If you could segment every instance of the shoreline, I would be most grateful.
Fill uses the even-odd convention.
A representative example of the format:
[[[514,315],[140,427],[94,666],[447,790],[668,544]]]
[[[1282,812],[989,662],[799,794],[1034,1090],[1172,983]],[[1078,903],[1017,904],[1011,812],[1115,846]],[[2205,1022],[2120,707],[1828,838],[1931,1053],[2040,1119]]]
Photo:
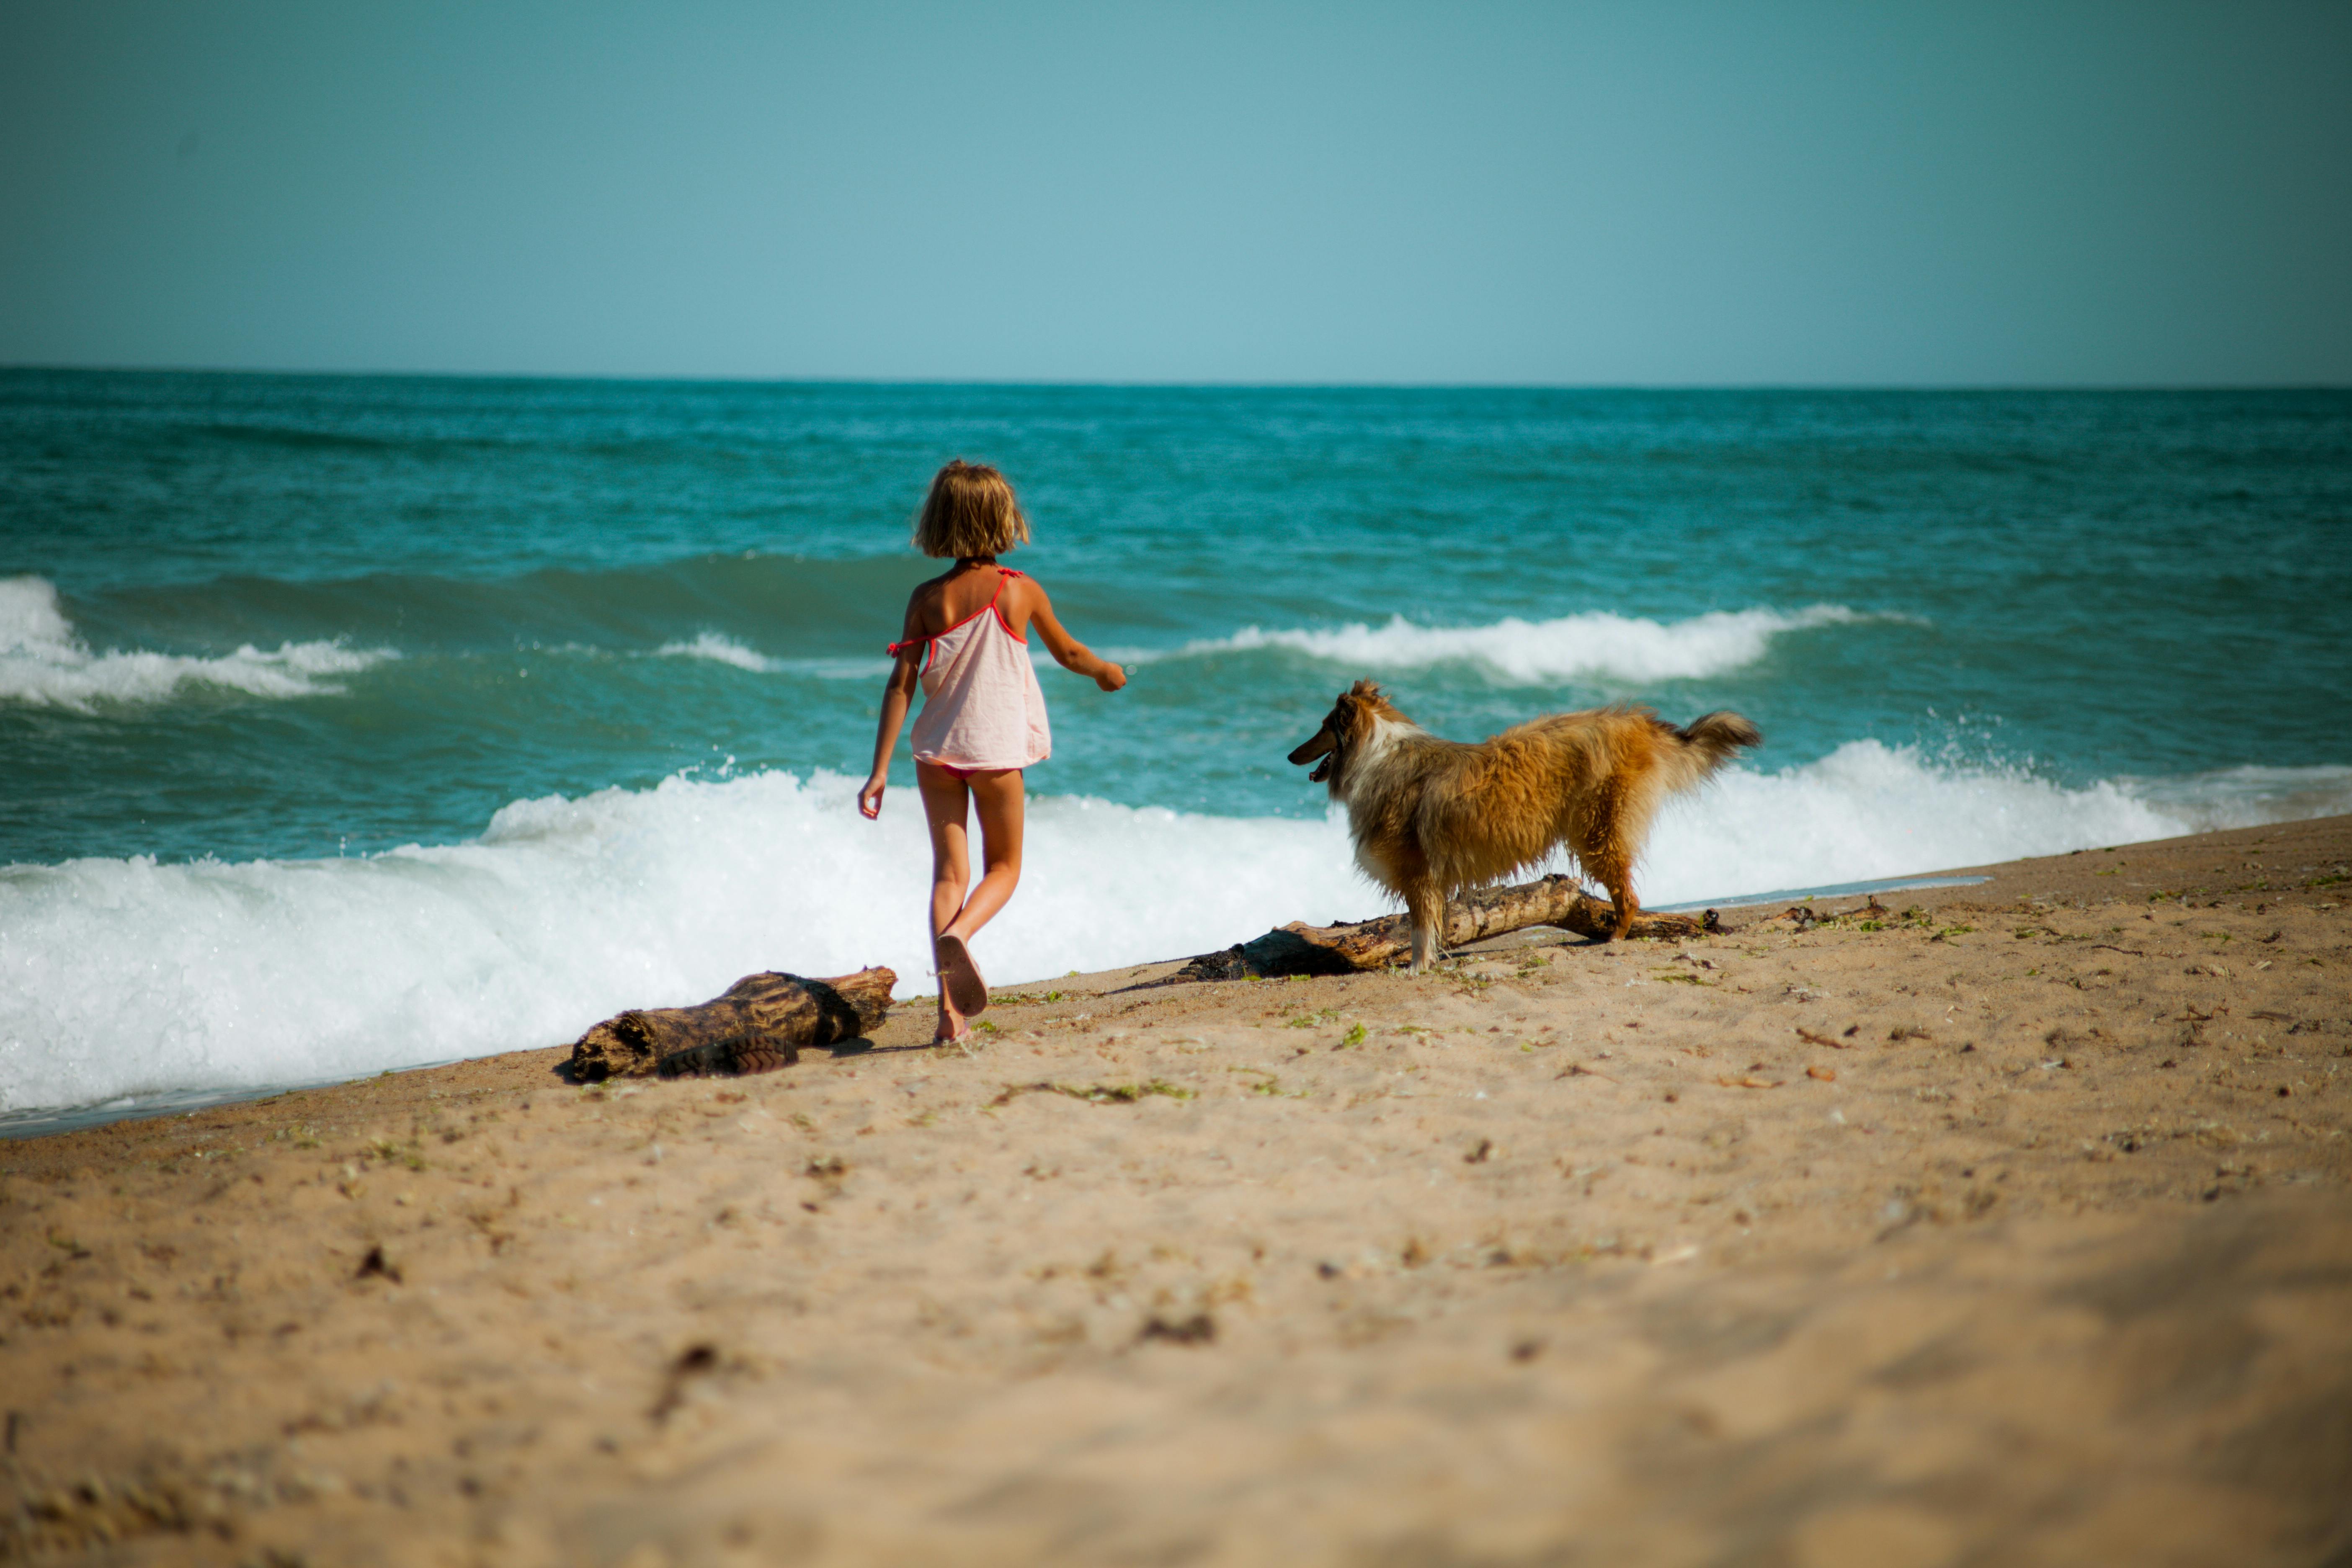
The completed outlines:
[[[1906,902],[1920,902],[1920,895],[1948,897],[1948,889],[1980,886],[2025,874],[2038,875],[2078,856],[2144,849],[2169,851],[2210,843],[2222,848],[2242,835],[2260,836],[2309,823],[2352,822],[2352,818],[2320,817],[2187,836],[1952,869],[1654,906],[1658,912],[1695,913],[1709,908],[1738,911],[1741,921],[1794,904],[1903,894]],[[38,1107],[0,1114],[0,1144],[85,1131],[125,1121],[146,1120],[268,1100],[283,1095],[362,1083],[374,1077],[438,1069],[547,1047],[526,1047],[488,1055],[407,1064],[353,1078],[331,1077],[240,1088],[173,1089],[134,1100],[135,1103]],[[1112,979],[1181,967],[1192,954],[1051,980],[1019,983],[1034,987],[1088,986]],[[1538,927],[1477,943],[1464,951],[1581,941],[1549,927]],[[894,1014],[934,994],[924,993],[894,1001]],[[1251,940],[1255,931],[1234,939]]]
[[[1716,938],[1595,947],[1536,930],[1475,945],[1446,973],[1162,985],[1181,957],[1001,993],[976,1050],[931,1051],[921,999],[903,1000],[875,1036],[748,1079],[567,1085],[555,1046],[0,1143],[0,1551],[114,1562],[848,1563],[1623,1561],[1927,1563],[1978,1560],[2309,1563],[2352,1545],[2352,818],[2339,816],[1949,871],[1987,881],[1811,901],[1818,923],[1746,905]]]
[[[182,1089],[93,1105],[35,1108],[0,1114],[0,1143],[83,1131],[123,1121],[144,1120],[270,1100],[288,1093],[326,1089],[366,1081],[367,1078],[453,1067],[464,1061],[488,1059],[512,1052],[493,1052],[485,1057],[454,1058],[402,1065],[357,1078],[330,1077],[260,1086],[217,1089]],[[1987,876],[1927,876],[1876,879],[1808,889],[1794,889],[1658,907],[1658,912],[1694,912],[1710,907],[1744,910],[1805,900],[1904,892],[1983,882]],[[1568,934],[1548,926],[1530,930],[1550,941],[1569,940]],[[1128,973],[1117,969],[1070,977],[1081,984],[1102,975]],[[934,993],[894,1001],[894,1010],[916,1000],[930,1000]],[[1141,969],[1186,960],[1153,960]],[[1045,980],[1023,984],[1049,984]]]

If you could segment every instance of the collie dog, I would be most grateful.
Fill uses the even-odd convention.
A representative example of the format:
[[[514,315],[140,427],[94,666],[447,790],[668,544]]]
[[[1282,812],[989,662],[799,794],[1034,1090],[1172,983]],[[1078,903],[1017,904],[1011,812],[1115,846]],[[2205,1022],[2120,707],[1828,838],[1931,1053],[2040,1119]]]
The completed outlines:
[[[1626,935],[1639,909],[1630,877],[1657,808],[1667,796],[1703,783],[1738,751],[1762,741],[1756,725],[1737,713],[1717,710],[1677,730],[1642,708],[1616,707],[1540,717],[1475,744],[1442,740],[1413,725],[1370,681],[1358,680],[1338,701],[1315,734],[1287,755],[1294,765],[1323,759],[1308,781],[1328,781],[1330,795],[1347,805],[1358,864],[1375,882],[1404,900],[1412,926],[1412,972],[1420,973],[1437,957],[1447,900],[1540,862],[1561,845],[1609,893],[1616,918],[1611,941]]]

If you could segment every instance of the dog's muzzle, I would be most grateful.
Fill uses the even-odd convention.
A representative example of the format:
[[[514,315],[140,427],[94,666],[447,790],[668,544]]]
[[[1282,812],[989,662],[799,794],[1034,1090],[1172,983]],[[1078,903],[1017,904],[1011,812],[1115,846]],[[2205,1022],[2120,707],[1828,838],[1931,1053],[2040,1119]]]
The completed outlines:
[[[1320,731],[1290,752],[1287,759],[1291,763],[1301,765],[1318,758],[1322,761],[1308,776],[1308,783],[1320,783],[1328,778],[1336,763],[1337,746],[1327,729]]]

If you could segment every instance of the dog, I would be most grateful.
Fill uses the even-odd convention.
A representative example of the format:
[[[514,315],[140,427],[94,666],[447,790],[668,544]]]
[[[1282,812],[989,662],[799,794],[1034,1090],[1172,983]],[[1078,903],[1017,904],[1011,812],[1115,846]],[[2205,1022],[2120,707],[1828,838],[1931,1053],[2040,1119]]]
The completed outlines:
[[[1630,879],[1657,807],[1671,795],[1697,786],[1743,749],[1762,743],[1753,722],[1730,710],[1711,712],[1677,730],[1643,707],[1613,707],[1540,717],[1475,744],[1443,740],[1416,726],[1370,680],[1358,680],[1337,702],[1314,735],[1287,754],[1294,765],[1321,761],[1310,776],[1347,806],[1358,864],[1373,880],[1404,900],[1412,926],[1412,973],[1421,973],[1437,957],[1447,900],[1539,863],[1561,845],[1608,891],[1614,910],[1612,942],[1627,934],[1640,908]]]

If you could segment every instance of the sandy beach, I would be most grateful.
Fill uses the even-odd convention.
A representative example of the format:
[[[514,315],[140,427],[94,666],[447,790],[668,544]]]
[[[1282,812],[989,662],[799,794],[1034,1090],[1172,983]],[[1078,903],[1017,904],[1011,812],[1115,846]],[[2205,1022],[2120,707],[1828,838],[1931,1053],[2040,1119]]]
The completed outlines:
[[[0,1558],[131,1563],[2323,1563],[2352,1549],[2352,816],[1989,867],[1986,884],[1812,905],[1818,923],[1769,905],[1735,910],[1712,940],[1596,946],[1526,932],[1431,975],[1168,984],[1175,962],[1002,994],[973,1051],[930,1051],[925,1006],[903,1004],[877,1037],[759,1078],[576,1087],[560,1047],[0,1146]]]

